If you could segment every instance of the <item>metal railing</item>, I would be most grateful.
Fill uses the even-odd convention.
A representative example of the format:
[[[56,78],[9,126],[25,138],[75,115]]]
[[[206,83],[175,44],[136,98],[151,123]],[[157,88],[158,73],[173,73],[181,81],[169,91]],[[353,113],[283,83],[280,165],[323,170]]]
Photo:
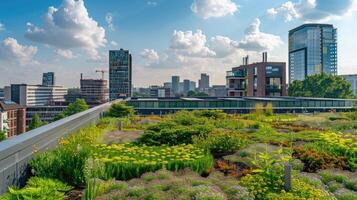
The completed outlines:
[[[1,142],[0,143],[0,195],[6,192],[9,186],[13,186],[20,187],[24,186],[29,174],[28,161],[32,159],[36,151],[43,152],[54,148],[57,146],[59,139],[81,128],[97,121],[101,117],[103,116],[104,112],[108,110],[113,102],[109,102],[88,110],[68,117],[41,127],[13,137]]]

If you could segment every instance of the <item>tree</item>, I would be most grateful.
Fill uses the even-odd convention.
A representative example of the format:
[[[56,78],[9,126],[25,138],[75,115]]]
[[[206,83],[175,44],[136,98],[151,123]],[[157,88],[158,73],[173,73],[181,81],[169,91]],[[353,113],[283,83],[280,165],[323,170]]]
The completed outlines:
[[[6,132],[4,131],[0,131],[0,141],[2,141],[6,139],[7,137],[6,136]]]
[[[123,102],[119,102],[117,103],[113,103],[108,112],[108,116],[113,117],[118,117],[116,118],[130,116],[134,114],[135,111],[134,110],[132,106],[128,106]]]
[[[35,114],[32,118],[30,123],[29,126],[29,130],[32,130],[40,127],[48,123],[45,122],[41,122],[43,121],[41,120],[39,115],[37,114]]]
[[[196,92],[191,90],[191,92],[190,90],[187,94],[188,97],[205,97],[209,95],[203,92]]]
[[[341,76],[330,75],[324,74],[318,74],[306,77],[306,79],[302,81],[295,80],[289,87],[288,92],[289,96],[310,97],[333,98],[355,98],[352,91],[351,84]]]
[[[82,112],[86,110],[88,110],[89,106],[88,105],[85,101],[84,99],[77,98],[75,102],[69,104],[68,106],[63,112],[56,116],[54,120],[58,120],[72,115],[77,113]]]

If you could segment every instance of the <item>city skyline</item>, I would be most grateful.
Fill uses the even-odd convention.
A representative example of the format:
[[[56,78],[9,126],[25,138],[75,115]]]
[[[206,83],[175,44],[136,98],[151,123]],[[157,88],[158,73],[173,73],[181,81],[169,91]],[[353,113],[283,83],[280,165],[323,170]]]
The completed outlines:
[[[90,78],[99,78],[99,74],[94,73],[96,69],[108,69],[108,50],[128,49],[133,55],[133,85],[137,87],[159,84],[170,80],[172,75],[178,75],[186,79],[197,80],[201,73],[209,73],[211,85],[225,84],[225,72],[241,64],[242,57],[249,54],[251,63],[261,61],[260,55],[262,51],[268,51],[268,61],[288,62],[288,31],[307,22],[318,22],[332,24],[338,29],[338,74],[356,73],[357,61],[353,59],[353,48],[357,43],[353,36],[357,28],[350,25],[357,20],[355,0],[330,1],[315,0],[311,1],[301,0],[290,1],[284,0],[271,1],[261,0],[254,1],[238,0],[219,0],[214,4],[209,0],[170,1],[166,0],[149,1],[141,0],[116,2],[112,0],[102,3],[90,1],[54,0],[27,5],[24,0],[1,2],[0,16],[0,87],[14,83],[22,83],[37,84],[44,72],[52,71],[56,73],[56,82],[67,87],[79,87],[79,74],[83,73]]]

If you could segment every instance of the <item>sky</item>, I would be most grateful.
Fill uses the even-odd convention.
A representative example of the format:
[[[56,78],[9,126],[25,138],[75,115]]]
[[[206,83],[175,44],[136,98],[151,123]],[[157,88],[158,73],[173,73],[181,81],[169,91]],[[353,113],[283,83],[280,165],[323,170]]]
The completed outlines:
[[[13,83],[41,84],[42,72],[55,71],[57,84],[67,87],[79,87],[80,72],[86,78],[100,78],[101,74],[94,72],[100,69],[108,70],[108,50],[121,48],[129,50],[133,57],[133,83],[135,87],[155,85],[170,81],[172,75],[179,75],[182,79],[198,80],[201,73],[209,73],[211,84],[225,85],[225,72],[242,63],[242,56],[250,55],[250,62],[257,62],[261,60],[261,52],[268,51],[268,61],[277,61],[288,62],[288,31],[305,23],[332,23],[338,30],[338,74],[357,74],[356,50],[357,42],[357,0],[194,0],[48,0],[44,1],[34,0],[5,0],[0,2],[0,87]]]

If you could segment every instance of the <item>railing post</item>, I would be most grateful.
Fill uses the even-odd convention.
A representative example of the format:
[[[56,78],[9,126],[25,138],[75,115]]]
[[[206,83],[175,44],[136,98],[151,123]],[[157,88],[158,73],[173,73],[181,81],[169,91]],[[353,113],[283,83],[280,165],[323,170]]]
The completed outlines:
[[[291,175],[292,167],[288,162],[286,165],[285,163],[284,170],[284,188],[286,192],[287,190],[287,192],[291,190],[292,185],[291,180]]]

